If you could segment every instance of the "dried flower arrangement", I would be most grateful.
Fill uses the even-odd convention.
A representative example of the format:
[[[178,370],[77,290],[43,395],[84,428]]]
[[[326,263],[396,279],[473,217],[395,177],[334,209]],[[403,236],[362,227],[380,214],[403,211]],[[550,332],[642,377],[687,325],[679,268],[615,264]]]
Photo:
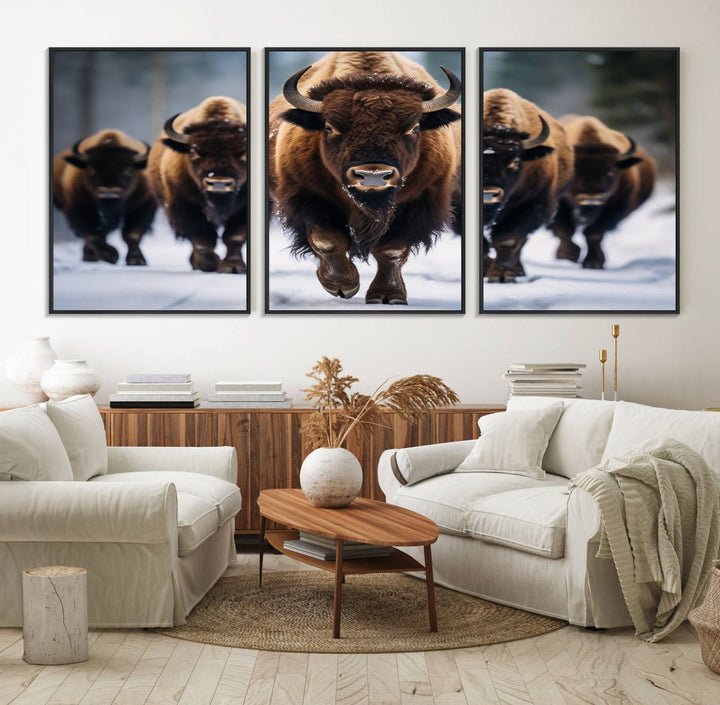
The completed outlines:
[[[323,357],[306,376],[316,381],[311,387],[300,391],[305,392],[305,400],[313,402],[315,410],[303,426],[307,441],[311,448],[325,447],[340,448],[355,427],[367,436],[373,425],[385,426],[382,422],[382,411],[392,411],[398,413],[406,422],[414,422],[419,419],[423,410],[457,403],[459,399],[453,390],[436,377],[425,375],[414,375],[388,383],[387,379],[369,395],[349,391],[358,379],[350,375],[342,375],[342,365],[338,359]]]

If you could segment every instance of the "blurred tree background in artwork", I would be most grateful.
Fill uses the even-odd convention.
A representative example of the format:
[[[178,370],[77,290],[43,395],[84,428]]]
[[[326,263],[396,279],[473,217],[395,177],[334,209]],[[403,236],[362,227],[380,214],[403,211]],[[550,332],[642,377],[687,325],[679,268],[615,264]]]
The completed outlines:
[[[499,87],[511,89],[556,117],[571,113],[596,116],[610,127],[631,136],[657,160],[661,179],[674,182],[676,171],[677,100],[677,53],[672,50],[640,49],[591,51],[551,50],[488,51],[483,54],[484,90]]]

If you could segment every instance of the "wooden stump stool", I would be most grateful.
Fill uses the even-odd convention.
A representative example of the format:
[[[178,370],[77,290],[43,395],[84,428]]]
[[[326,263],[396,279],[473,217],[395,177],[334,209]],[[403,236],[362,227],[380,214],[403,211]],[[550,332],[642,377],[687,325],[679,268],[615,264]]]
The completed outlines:
[[[88,660],[87,573],[84,568],[74,567],[52,566],[32,569],[23,572],[23,614],[24,660],[29,663],[47,665],[75,663]]]

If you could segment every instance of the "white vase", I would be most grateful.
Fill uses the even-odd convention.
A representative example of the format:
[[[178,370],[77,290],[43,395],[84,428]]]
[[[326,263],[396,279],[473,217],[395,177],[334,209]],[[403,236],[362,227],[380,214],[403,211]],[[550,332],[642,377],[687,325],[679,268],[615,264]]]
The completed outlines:
[[[7,377],[14,389],[31,397],[33,402],[47,401],[47,397],[41,387],[41,378],[46,371],[52,367],[57,355],[49,343],[49,337],[38,337],[28,339],[19,346],[6,360],[5,371]]]
[[[357,458],[349,451],[343,448],[320,448],[311,452],[303,461],[300,472],[300,485],[305,495],[311,504],[320,507],[342,507],[351,503],[357,496],[361,488],[363,479],[362,468]]]
[[[42,389],[51,401],[59,401],[75,395],[88,394],[94,396],[102,384],[96,371],[89,367],[86,360],[56,360],[53,366],[42,375],[41,385]]]

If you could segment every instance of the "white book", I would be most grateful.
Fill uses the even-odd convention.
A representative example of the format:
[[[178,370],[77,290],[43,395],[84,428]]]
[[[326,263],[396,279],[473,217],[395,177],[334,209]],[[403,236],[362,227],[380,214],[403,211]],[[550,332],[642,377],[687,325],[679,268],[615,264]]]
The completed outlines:
[[[283,542],[283,547],[288,550],[322,560],[334,560],[336,552],[334,548],[324,547],[298,539],[296,540],[288,540]],[[365,545],[363,546],[357,546],[343,551],[343,559],[347,560],[372,557],[382,557],[390,555],[393,549],[390,547],[381,546]]]
[[[581,372],[552,372],[548,373],[544,372],[540,373],[527,371],[523,372],[507,372],[502,375],[503,379],[522,381],[550,381],[570,379],[577,379],[582,377]]]
[[[305,542],[331,548],[335,548],[336,544],[336,539],[319,535],[304,531],[299,531],[299,538]],[[352,541],[344,541],[344,548],[347,548],[351,546],[362,545],[367,545],[360,542]]]
[[[127,376],[126,381],[130,383],[186,383],[191,381],[191,373],[134,373]]]
[[[133,393],[118,393],[110,395],[110,401],[126,401],[130,402],[135,401],[192,401],[199,400],[199,392],[160,392],[156,393],[148,392],[135,392]]]
[[[194,391],[194,384],[191,382],[167,383],[138,383],[120,382],[117,386],[117,393],[124,393],[147,392],[173,392]]]
[[[200,403],[201,408],[222,408],[233,409],[268,408],[292,408],[292,400],[288,400],[281,402],[270,402],[234,401],[204,401]]]
[[[215,393],[226,392],[278,392],[282,391],[282,382],[272,381],[260,381],[256,382],[246,381],[239,381],[235,382],[231,381],[223,381],[215,383]]]
[[[217,392],[208,396],[208,401],[247,401],[260,402],[279,401],[287,401],[286,392],[227,392],[217,393]]]
[[[568,370],[575,371],[586,367],[586,364],[582,363],[517,363],[509,366],[508,371],[537,370],[552,370],[561,371]]]

